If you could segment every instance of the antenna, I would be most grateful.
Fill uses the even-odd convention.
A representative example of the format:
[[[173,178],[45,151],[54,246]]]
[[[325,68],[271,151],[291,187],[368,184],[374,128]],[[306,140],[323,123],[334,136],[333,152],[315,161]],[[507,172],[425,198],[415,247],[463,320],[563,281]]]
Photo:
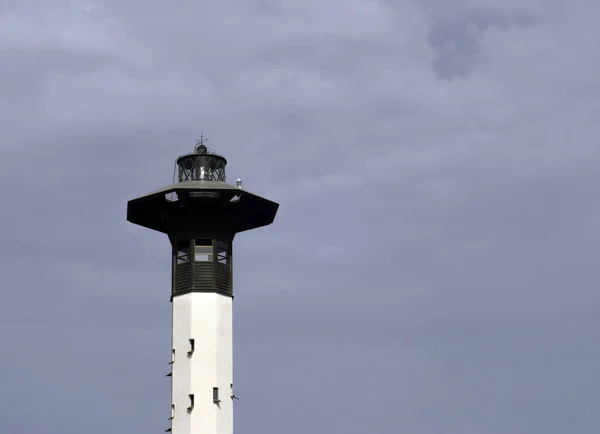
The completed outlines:
[[[201,134],[200,139],[197,139],[196,144],[196,146],[201,145],[206,145],[206,144],[208,141],[204,135],[203,136],[203,132],[201,132]]]
[[[201,131],[201,134],[200,139],[197,140],[196,143],[195,149],[196,153],[202,154],[206,154],[208,151],[206,144],[208,141]]]

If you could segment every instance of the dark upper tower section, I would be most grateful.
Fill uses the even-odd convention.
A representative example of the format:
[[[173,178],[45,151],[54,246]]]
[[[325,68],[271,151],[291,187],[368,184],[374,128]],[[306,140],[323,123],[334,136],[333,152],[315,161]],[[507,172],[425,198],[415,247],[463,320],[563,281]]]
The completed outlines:
[[[127,202],[127,220],[135,224],[167,234],[173,249],[173,295],[197,291],[206,292],[216,292],[226,295],[232,295],[232,242],[236,233],[268,225],[273,223],[279,204],[227,183],[225,173],[226,159],[207,148],[203,137],[196,145],[193,153],[181,156],[176,160],[173,184]]]

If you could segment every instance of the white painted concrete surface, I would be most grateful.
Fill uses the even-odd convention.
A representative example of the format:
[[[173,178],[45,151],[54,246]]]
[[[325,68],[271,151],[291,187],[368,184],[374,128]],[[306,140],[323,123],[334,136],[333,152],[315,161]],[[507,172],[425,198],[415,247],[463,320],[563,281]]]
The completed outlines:
[[[191,293],[177,296],[173,298],[172,346],[175,351],[172,367],[172,405],[175,405],[171,424],[172,434],[232,434],[233,428],[232,389],[233,377],[232,354],[233,350],[232,331],[232,298],[214,293]],[[218,387],[219,403],[213,402],[213,390]],[[194,406],[190,410],[190,394],[194,394]],[[190,354],[190,339],[194,339],[194,351]]]

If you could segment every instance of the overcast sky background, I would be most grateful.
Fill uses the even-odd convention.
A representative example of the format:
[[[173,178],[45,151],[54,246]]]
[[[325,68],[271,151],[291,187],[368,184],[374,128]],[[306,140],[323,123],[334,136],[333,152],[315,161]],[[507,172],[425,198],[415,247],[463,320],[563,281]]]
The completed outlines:
[[[170,294],[170,248],[166,236],[126,223],[126,201],[171,183],[174,158],[191,150],[203,130],[211,146],[228,158],[229,181],[242,177],[246,189],[281,203],[275,224],[235,238],[235,339],[236,433],[575,434],[600,433],[600,309],[599,282],[600,110],[600,3],[596,0],[265,0],[194,1],[188,0],[0,0],[0,179],[5,197],[0,208],[0,355],[0,433],[51,434],[161,433],[169,426]]]

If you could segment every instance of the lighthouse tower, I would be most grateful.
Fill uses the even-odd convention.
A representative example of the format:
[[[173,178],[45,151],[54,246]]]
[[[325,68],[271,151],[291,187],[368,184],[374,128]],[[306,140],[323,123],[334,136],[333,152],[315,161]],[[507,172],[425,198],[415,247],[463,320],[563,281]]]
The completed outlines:
[[[176,160],[173,184],[128,202],[127,221],[168,235],[172,248],[172,342],[170,366],[171,388],[170,427],[166,431],[176,434],[231,434],[233,430],[233,410],[234,392],[232,359],[233,239],[237,233],[268,225],[273,222],[279,205],[243,189],[239,178],[235,186],[226,183],[225,170],[227,162],[225,158],[208,149],[203,137],[196,145],[193,153],[181,156]]]

